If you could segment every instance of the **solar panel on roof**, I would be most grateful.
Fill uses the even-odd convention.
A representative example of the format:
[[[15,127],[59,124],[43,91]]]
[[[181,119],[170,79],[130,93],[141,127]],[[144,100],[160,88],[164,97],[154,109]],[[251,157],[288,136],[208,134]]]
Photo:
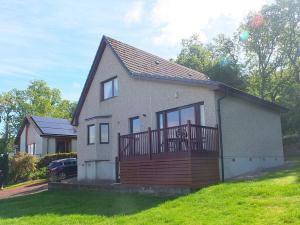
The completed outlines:
[[[44,134],[55,135],[76,135],[76,132],[73,126],[71,125],[69,120],[65,119],[54,118],[40,117],[36,116],[32,116],[32,118],[36,124],[41,130]]]

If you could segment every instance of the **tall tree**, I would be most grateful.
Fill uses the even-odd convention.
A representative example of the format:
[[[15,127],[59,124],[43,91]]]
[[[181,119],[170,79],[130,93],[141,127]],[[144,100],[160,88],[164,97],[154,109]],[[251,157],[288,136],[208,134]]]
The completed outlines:
[[[176,60],[176,62],[180,64],[206,74],[213,80],[219,81],[240,89],[244,89],[244,80],[241,73],[241,69],[238,60],[237,49],[234,41],[221,35],[214,39],[213,42],[207,45],[202,44],[197,35],[193,35],[190,39],[186,39],[182,41],[182,49]]]
[[[204,72],[208,70],[216,63],[213,55],[201,42],[198,35],[193,35],[191,38],[182,40],[182,47],[181,51],[176,60],[176,62],[187,67],[191,68],[200,72]]]
[[[300,0],[278,0],[273,4],[264,6],[259,13],[251,13],[247,18],[245,23],[241,25],[240,29],[241,33],[241,43],[244,48],[249,70],[258,82],[256,82],[258,90],[258,95],[264,99],[268,99],[274,102],[278,93],[278,90],[282,88],[282,83],[274,82],[274,77],[278,77],[279,81],[281,79],[281,75],[288,69],[295,81],[299,83],[300,61]],[[253,90],[253,86],[249,89]]]
[[[300,84],[300,0],[277,0],[276,3],[280,10],[281,20],[284,21],[284,26],[282,30],[281,39],[281,47],[284,51],[288,59],[288,63],[289,69],[296,82]]]
[[[1,132],[0,131],[0,136],[2,136],[1,141],[1,146],[0,153],[6,152],[13,147],[13,143],[14,135],[16,132],[18,126],[20,125],[21,121],[20,117],[23,116],[22,113],[22,108],[21,106],[24,102],[24,95],[25,95],[24,91],[21,91],[14,89],[10,91],[1,95],[0,96],[0,123],[2,124],[3,128]]]

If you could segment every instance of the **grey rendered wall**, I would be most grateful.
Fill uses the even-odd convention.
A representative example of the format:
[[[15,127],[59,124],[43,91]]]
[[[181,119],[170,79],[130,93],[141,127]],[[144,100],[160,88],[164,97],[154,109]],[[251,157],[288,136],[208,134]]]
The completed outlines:
[[[284,160],[283,155],[281,125],[280,115],[279,113],[240,99],[235,97],[226,97],[221,104],[222,125],[224,156],[224,166],[225,178],[228,178],[259,169],[277,166],[283,164]]]
[[[25,129],[27,128],[24,128],[21,134],[20,139],[20,152],[25,152],[26,150],[26,133]]]
[[[156,129],[156,112],[171,108],[198,102],[204,101],[205,118],[207,126],[216,126],[215,99],[215,93],[207,88],[181,85],[162,82],[157,82],[131,79],[110,48],[106,48],[92,84],[85,101],[79,117],[78,136],[78,155],[79,159],[78,168],[78,179],[115,179],[115,158],[118,154],[117,137],[117,133],[126,134],[129,130],[128,120],[130,117],[139,116],[141,120],[141,131],[146,130],[149,126]],[[119,96],[105,101],[100,102],[100,83],[105,80],[113,77],[118,75],[119,85]],[[110,123],[110,144],[99,144],[99,122]],[[87,145],[87,124],[96,124],[96,143],[93,145]],[[111,114],[111,118],[106,118],[85,120],[97,116],[106,116]],[[90,172],[95,169],[97,172]],[[89,172],[87,176],[87,168]]]
[[[77,152],[77,139],[72,139],[71,142],[71,148],[72,152]]]
[[[42,155],[43,153],[43,139],[44,138],[40,137],[40,134],[36,127],[32,124],[30,122],[28,129],[28,145],[35,143],[36,145],[36,155]],[[26,128],[24,128],[23,133],[25,133]]]

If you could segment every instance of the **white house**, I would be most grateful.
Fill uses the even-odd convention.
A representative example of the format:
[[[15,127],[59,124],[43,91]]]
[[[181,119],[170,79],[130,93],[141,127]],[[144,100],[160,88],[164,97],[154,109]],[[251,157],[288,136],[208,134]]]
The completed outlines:
[[[146,52],[108,37],[104,36],[98,49],[72,120],[72,124],[77,127],[78,143],[78,180],[114,180],[120,175],[121,183],[130,184],[168,185],[177,186],[190,186],[197,187],[223,179],[230,178],[253,170],[281,165],[284,161],[283,155],[280,113],[287,111],[283,107],[261,99],[221,83],[210,80],[206,75],[158,57]]]

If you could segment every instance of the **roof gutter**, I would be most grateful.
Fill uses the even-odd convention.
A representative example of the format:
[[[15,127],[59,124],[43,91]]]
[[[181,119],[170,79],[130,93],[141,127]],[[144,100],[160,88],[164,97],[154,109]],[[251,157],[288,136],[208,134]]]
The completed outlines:
[[[221,101],[227,97],[228,95],[228,90],[229,89],[225,88],[225,92],[224,95],[217,100],[218,114],[218,119],[219,127],[218,125],[219,131],[219,146],[221,162],[221,179],[223,183],[225,179],[224,176],[224,161],[223,144],[222,129],[222,125],[221,108]]]

